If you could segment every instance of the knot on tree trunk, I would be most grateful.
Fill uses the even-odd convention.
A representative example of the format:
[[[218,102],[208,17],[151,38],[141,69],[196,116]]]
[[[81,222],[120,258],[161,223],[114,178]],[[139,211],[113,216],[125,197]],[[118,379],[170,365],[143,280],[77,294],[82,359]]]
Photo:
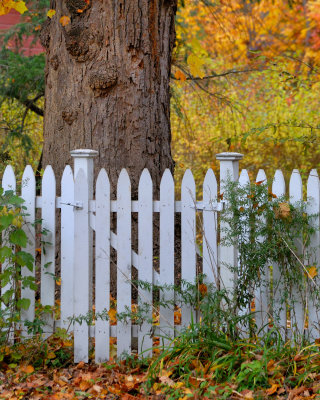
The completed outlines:
[[[89,31],[82,22],[78,21],[76,22],[72,22],[70,29],[68,32],[65,29],[65,36],[66,48],[70,55],[76,58],[76,60],[80,62],[86,62],[89,58],[89,38],[90,34]]]
[[[72,16],[81,14],[82,13],[90,7],[90,3],[92,3],[88,0],[87,1],[83,0],[67,0],[66,5],[68,10]]]
[[[49,61],[52,67],[55,71],[58,69],[60,62],[58,55],[55,55],[51,57]]]
[[[78,114],[77,110],[73,110],[69,108],[67,108],[63,111],[62,112],[62,116],[63,120],[69,125],[73,125],[71,124],[77,119],[78,115]]]
[[[103,71],[94,72],[90,75],[89,80],[89,85],[92,90],[93,90],[95,97],[102,97],[106,95],[108,95],[107,94],[111,88],[117,84],[118,77],[115,68],[109,68],[108,70],[101,72]]]
[[[101,43],[103,40],[103,35],[99,32],[95,31],[94,33],[90,27],[84,22],[78,18],[72,22],[69,28],[69,25],[63,30],[65,39],[66,47],[67,50],[70,55],[75,58],[77,62],[84,62],[92,60],[95,58],[101,47]]]

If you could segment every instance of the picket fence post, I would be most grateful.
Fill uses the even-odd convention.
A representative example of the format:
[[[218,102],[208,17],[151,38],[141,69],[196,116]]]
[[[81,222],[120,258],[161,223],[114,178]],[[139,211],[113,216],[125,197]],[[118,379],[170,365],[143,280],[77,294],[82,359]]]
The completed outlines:
[[[219,262],[220,270],[220,289],[232,290],[234,286],[234,274],[231,270],[230,267],[234,268],[237,264],[237,250],[235,246],[230,246],[220,245],[220,258]],[[216,159],[220,161],[220,196],[224,193],[226,186],[228,180],[237,181],[239,178],[239,162],[243,157],[243,155],[239,153],[226,152],[224,153],[220,153],[216,155]],[[221,242],[224,238],[224,234],[223,231],[228,227],[222,222],[220,226],[221,232]]]
[[[98,152],[90,149],[80,149],[69,152],[74,160],[74,175],[75,179],[74,196],[74,292],[73,309],[75,317],[84,316],[88,314],[92,309],[92,284],[93,262],[93,231],[90,225],[90,214],[89,210],[90,202],[93,198],[94,167],[93,158],[98,155]],[[88,362],[89,344],[89,327],[86,321],[76,322],[74,326],[74,362]]]

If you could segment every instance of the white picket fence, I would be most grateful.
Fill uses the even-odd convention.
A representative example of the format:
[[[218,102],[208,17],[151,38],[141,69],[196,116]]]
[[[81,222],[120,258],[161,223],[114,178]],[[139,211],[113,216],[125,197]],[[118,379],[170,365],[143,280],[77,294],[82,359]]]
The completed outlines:
[[[132,299],[131,288],[132,265],[138,270],[138,278],[151,284],[174,284],[174,223],[175,213],[181,213],[181,279],[194,284],[196,276],[196,213],[201,211],[203,233],[202,268],[209,282],[216,282],[220,278],[220,284],[227,288],[232,287],[234,276],[225,265],[237,265],[237,251],[235,247],[217,246],[217,213],[222,209],[223,203],[217,201],[218,186],[214,171],[208,170],[203,183],[203,199],[196,202],[196,187],[191,171],[187,170],[182,180],[180,201],[175,200],[174,180],[170,172],[166,170],[161,180],[159,200],[153,200],[153,187],[149,172],[144,169],[139,182],[138,200],[132,201],[130,180],[126,169],[120,173],[117,186],[117,200],[110,200],[110,185],[107,173],[103,168],[97,177],[94,194],[93,162],[97,152],[90,150],[76,150],[71,153],[74,159],[74,173],[69,165],[65,167],[61,182],[61,197],[56,197],[56,180],[51,166],[47,166],[42,178],[41,196],[36,196],[36,181],[31,167],[27,166],[23,174],[21,195],[25,200],[28,215],[28,222],[32,223],[35,219],[36,209],[41,209],[42,228],[47,230],[45,249],[41,253],[41,273],[40,298],[42,305],[54,306],[56,282],[53,276],[55,272],[55,238],[57,209],[61,209],[61,313],[59,321],[54,321],[54,317],[48,317],[46,331],[50,335],[58,326],[74,330],[74,362],[88,361],[90,335],[95,338],[95,358],[98,363],[110,358],[110,337],[117,337],[117,354],[130,353],[133,337],[138,338],[138,349],[150,354],[153,344],[152,333],[154,326],[146,321],[140,327],[127,322],[119,322],[111,327],[109,321],[98,319],[92,327],[84,321],[70,326],[70,317],[84,315],[92,310],[93,296],[93,264],[95,268],[94,292],[95,313],[110,309],[110,247],[117,250],[117,313],[131,309]],[[236,153],[222,153],[216,156],[220,163],[221,193],[228,175],[233,180],[239,179],[239,161],[243,156]],[[307,197],[310,201],[309,214],[320,213],[320,185],[317,171],[312,169],[307,184]],[[174,309],[160,307],[160,323],[156,330],[173,338],[175,332]],[[262,289],[256,293],[257,326],[263,327],[268,324],[268,294]],[[153,213],[160,213],[160,248],[159,273],[154,270],[153,249]],[[293,170],[288,193],[293,201],[302,200],[302,182],[298,170]],[[22,321],[33,321],[35,313],[35,292],[30,290],[23,290],[22,297],[30,299],[31,305],[27,311],[22,311]],[[3,176],[2,186],[5,190],[16,189],[16,179],[12,168],[8,165]],[[274,176],[272,192],[278,195],[286,194],[285,181],[282,173],[279,169]],[[313,337],[319,337],[319,327],[316,308],[308,304],[309,329],[313,329]],[[132,213],[138,213],[138,253],[132,251],[131,238]],[[30,223],[25,228],[29,239],[27,251],[34,255],[36,250],[35,228]],[[181,326],[189,325],[193,311],[189,306],[182,305],[181,316]],[[296,312],[300,317],[301,330],[304,330],[304,305],[297,300]],[[152,293],[142,289],[139,294],[143,302],[152,302]],[[116,213],[117,223],[117,234],[110,230],[111,213]],[[312,238],[313,245],[318,247],[315,262],[319,264],[319,231]],[[240,177],[241,184],[249,182],[248,171],[242,170]],[[169,290],[163,294],[165,299],[173,299],[175,294]],[[257,181],[266,179],[265,171],[259,170]],[[288,324],[285,310],[280,317],[284,326]],[[26,275],[33,274],[25,267],[21,273]],[[276,279],[278,273],[276,265],[272,276]],[[314,225],[319,228],[319,218],[315,218]],[[8,289],[3,286],[2,293]]]

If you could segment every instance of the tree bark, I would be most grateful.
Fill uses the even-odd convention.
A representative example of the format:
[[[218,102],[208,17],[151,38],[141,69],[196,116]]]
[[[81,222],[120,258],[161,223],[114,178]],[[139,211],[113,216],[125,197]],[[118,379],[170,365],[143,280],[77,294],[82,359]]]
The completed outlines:
[[[114,193],[116,186],[117,178],[122,168],[127,168],[132,180],[133,193],[137,192],[139,177],[142,170],[148,168],[152,176],[155,188],[159,188],[160,178],[166,168],[173,170],[173,164],[170,147],[171,138],[170,125],[170,100],[169,87],[171,55],[175,39],[174,20],[177,0],[58,0],[51,2],[51,7],[56,9],[56,14],[52,19],[48,19],[42,29],[41,40],[47,54],[44,127],[43,165],[52,164],[59,183],[65,165],[71,162],[69,151],[78,148],[91,148],[99,151],[99,158],[95,159],[96,173],[102,166],[107,169]],[[69,16],[71,21],[64,28],[59,21],[62,16]]]

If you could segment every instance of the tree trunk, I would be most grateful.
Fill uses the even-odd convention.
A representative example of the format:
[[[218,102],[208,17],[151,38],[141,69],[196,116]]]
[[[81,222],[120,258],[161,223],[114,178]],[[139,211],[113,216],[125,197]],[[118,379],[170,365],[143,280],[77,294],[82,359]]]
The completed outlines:
[[[175,38],[174,20],[177,0],[51,0],[51,8],[56,9],[56,15],[45,23],[40,37],[47,53],[44,129],[43,165],[52,164],[59,183],[65,165],[71,162],[69,151],[78,148],[91,148],[99,151],[99,157],[95,160],[96,174],[101,167],[107,168],[114,194],[119,173],[122,168],[127,168],[132,180],[133,193],[136,193],[140,174],[144,168],[148,168],[152,176],[155,188],[159,188],[160,178],[165,168],[174,169],[170,148],[171,137],[170,128],[170,100],[169,87],[171,56]],[[62,16],[70,16],[71,22],[64,27],[59,21]]]

